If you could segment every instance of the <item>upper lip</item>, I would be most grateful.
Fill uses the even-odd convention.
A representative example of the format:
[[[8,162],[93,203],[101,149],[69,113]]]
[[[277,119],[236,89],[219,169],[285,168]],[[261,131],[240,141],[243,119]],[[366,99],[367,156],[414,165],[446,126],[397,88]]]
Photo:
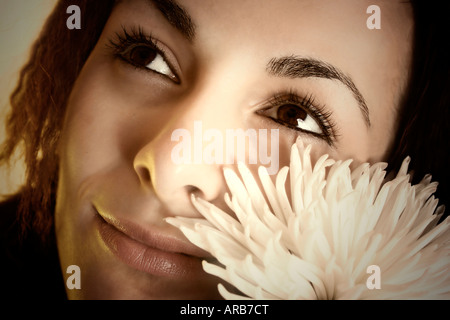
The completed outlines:
[[[156,229],[145,228],[131,221],[123,219],[118,219],[104,212],[98,208],[94,207],[96,212],[104,221],[112,226],[132,239],[152,248],[167,252],[183,254],[203,259],[212,260],[212,256],[205,251],[192,244],[185,238],[181,235],[164,233]]]

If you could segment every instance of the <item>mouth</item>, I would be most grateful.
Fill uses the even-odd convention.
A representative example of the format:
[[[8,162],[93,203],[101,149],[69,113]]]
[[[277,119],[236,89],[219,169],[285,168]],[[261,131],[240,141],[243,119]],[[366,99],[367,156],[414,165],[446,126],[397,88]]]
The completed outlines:
[[[198,277],[203,277],[207,274],[203,271],[201,264],[201,260],[209,260],[201,249],[192,246],[177,238],[143,228],[128,221],[119,221],[99,212],[98,208],[94,208],[97,214],[97,226],[100,237],[103,242],[117,259],[135,269],[156,276],[166,277],[172,279],[190,279]]]

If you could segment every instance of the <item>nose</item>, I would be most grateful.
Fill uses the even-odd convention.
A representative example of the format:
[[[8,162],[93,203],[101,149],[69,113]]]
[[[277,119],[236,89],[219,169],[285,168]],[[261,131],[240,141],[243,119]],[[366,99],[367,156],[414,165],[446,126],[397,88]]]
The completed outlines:
[[[203,148],[198,145],[202,139],[202,132],[208,128],[213,128],[216,123],[206,119],[211,119],[197,102],[197,107],[184,104],[180,112],[174,112],[175,116],[168,117],[158,134],[139,150],[134,159],[134,169],[139,178],[142,187],[151,192],[155,193],[158,198],[169,210],[172,214],[190,217],[200,217],[191,202],[191,194],[211,202],[218,201],[226,190],[223,174],[223,164],[202,161]],[[213,117],[219,120],[220,117]]]

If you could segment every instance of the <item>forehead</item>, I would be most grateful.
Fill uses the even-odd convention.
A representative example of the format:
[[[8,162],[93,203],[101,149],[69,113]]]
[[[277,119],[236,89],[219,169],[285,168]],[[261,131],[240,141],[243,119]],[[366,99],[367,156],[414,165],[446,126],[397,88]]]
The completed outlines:
[[[373,4],[372,0],[276,0],[271,1],[249,0],[239,1],[235,0],[213,1],[191,0],[179,0],[178,2],[190,13],[198,28],[197,32],[200,39],[207,39],[211,46],[217,48],[225,40],[234,46],[228,51],[235,51],[241,48],[258,51],[251,54],[257,54],[262,49],[272,55],[314,55],[327,61],[339,64],[347,61],[362,62],[375,64],[382,63],[387,59],[407,56],[409,45],[412,22],[411,7],[407,2],[394,0],[376,1],[380,11],[381,29],[375,30],[367,28],[367,21],[371,15],[367,10]],[[396,64],[400,61],[396,60],[391,62]],[[341,56],[345,60],[339,62]]]
[[[404,36],[410,32],[412,24],[411,6],[407,1],[393,0],[383,0],[375,2],[379,9],[379,21],[382,20],[381,29],[372,30],[367,27],[367,22],[372,14],[368,8],[374,5],[372,0],[222,0],[207,1],[203,0],[127,0],[118,3],[134,9],[134,18],[140,17],[150,19],[156,18],[154,12],[148,12],[145,8],[157,7],[166,11],[171,11],[175,7],[181,7],[192,19],[197,40],[219,41],[240,42],[242,46],[249,47],[253,44],[265,44],[273,48],[290,48],[298,50],[304,47],[312,47],[318,43],[327,43],[327,46],[358,43],[362,45],[383,46],[389,45],[392,52],[409,40]]]
[[[411,4],[406,1],[396,0],[384,0],[376,1],[380,13],[379,18],[381,29],[369,29],[366,25],[372,14],[368,9],[375,2],[371,0],[218,0],[211,1],[198,0],[129,0],[120,2],[127,10],[117,10],[121,12],[128,12],[126,20],[141,23],[150,24],[153,31],[167,33],[167,19],[162,16],[155,6],[168,8],[174,3],[183,9],[190,16],[195,27],[195,35],[192,42],[199,58],[203,61],[218,61],[222,58],[248,60],[249,71],[255,61],[266,62],[273,57],[294,55],[315,58],[331,63],[353,78],[369,103],[375,105],[386,102],[379,99],[380,90],[385,90],[386,82],[390,91],[382,94],[391,97],[390,106],[399,99],[397,87],[404,87],[410,62],[413,24]],[[182,40],[181,35],[171,31],[171,37]]]
[[[170,11],[178,7],[184,9],[200,27],[220,27],[222,32],[233,31],[239,28],[242,33],[254,34],[256,32],[261,35],[290,27],[292,31],[298,31],[298,29],[318,27],[321,31],[326,27],[335,29],[337,32],[346,31],[350,28],[355,28],[352,33],[358,33],[362,31],[360,27],[366,27],[367,18],[371,15],[369,8],[374,6],[373,0],[247,0],[131,0],[125,1],[121,0],[116,2],[137,9],[145,5],[154,5],[166,11]],[[377,0],[376,4],[383,18],[383,29],[390,32],[403,31],[409,28],[411,20],[411,5],[408,1],[396,0]]]
[[[264,0],[218,0],[214,1],[194,0],[176,0],[194,19],[200,27],[200,33],[202,26],[215,27],[218,34],[247,34],[253,37],[256,32],[261,39],[264,35],[271,36],[278,33],[278,38],[284,38],[286,31],[295,39],[295,35],[302,35],[307,31],[315,35],[323,35],[327,33],[347,35],[347,40],[350,40],[349,34],[358,37],[368,35],[367,20],[371,14],[367,12],[369,7],[374,4],[374,0]],[[372,33],[379,35],[389,33],[392,37],[401,34],[409,28],[411,20],[411,6],[407,1],[393,0],[375,1],[380,10],[380,16],[383,21],[383,27],[377,32]],[[159,0],[160,3],[165,1]]]

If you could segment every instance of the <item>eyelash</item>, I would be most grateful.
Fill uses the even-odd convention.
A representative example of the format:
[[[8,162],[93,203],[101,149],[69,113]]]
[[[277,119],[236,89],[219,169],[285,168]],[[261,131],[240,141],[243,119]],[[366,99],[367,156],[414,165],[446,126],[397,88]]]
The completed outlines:
[[[154,72],[154,71],[143,67],[134,63],[125,57],[128,52],[134,48],[140,46],[147,46],[155,51],[160,54],[177,78],[179,79],[172,66],[168,60],[166,56],[164,51],[159,48],[157,44],[157,40],[150,35],[145,33],[142,27],[132,27],[128,29],[122,25],[122,33],[116,32],[114,38],[109,40],[108,47],[113,49],[114,56],[123,61],[141,70]]]
[[[332,119],[332,113],[325,110],[325,107],[319,105],[314,102],[315,100],[312,94],[305,95],[302,99],[292,88],[290,91],[276,94],[268,100],[267,104],[263,109],[258,111],[257,113],[262,113],[266,110],[273,108],[280,107],[287,104],[293,104],[303,109],[312,117],[317,121],[323,133],[323,134],[307,131],[297,127],[287,125],[281,121],[271,118],[271,120],[284,126],[297,131],[309,134],[324,140],[332,147],[337,137],[336,126]]]
[[[332,120],[332,116],[331,112],[326,112],[325,107],[314,104],[314,98],[312,94],[307,95],[302,98],[292,89],[287,92],[276,94],[268,100],[267,105],[256,113],[263,114],[265,110],[282,106],[288,104],[296,105],[304,110],[318,122],[323,134],[307,131],[297,127],[287,125],[287,124],[272,118],[271,120],[285,127],[301,132],[309,134],[324,140],[332,147],[337,136],[336,131],[336,125]],[[122,33],[116,32],[115,38],[109,40],[109,47],[113,49],[114,56],[140,70],[155,72],[154,71],[132,63],[126,56],[127,52],[140,45],[149,47],[162,56],[172,70],[174,70],[166,58],[164,51],[159,48],[156,40],[151,35],[147,35],[141,27],[133,27],[128,30],[126,27],[122,26]]]

